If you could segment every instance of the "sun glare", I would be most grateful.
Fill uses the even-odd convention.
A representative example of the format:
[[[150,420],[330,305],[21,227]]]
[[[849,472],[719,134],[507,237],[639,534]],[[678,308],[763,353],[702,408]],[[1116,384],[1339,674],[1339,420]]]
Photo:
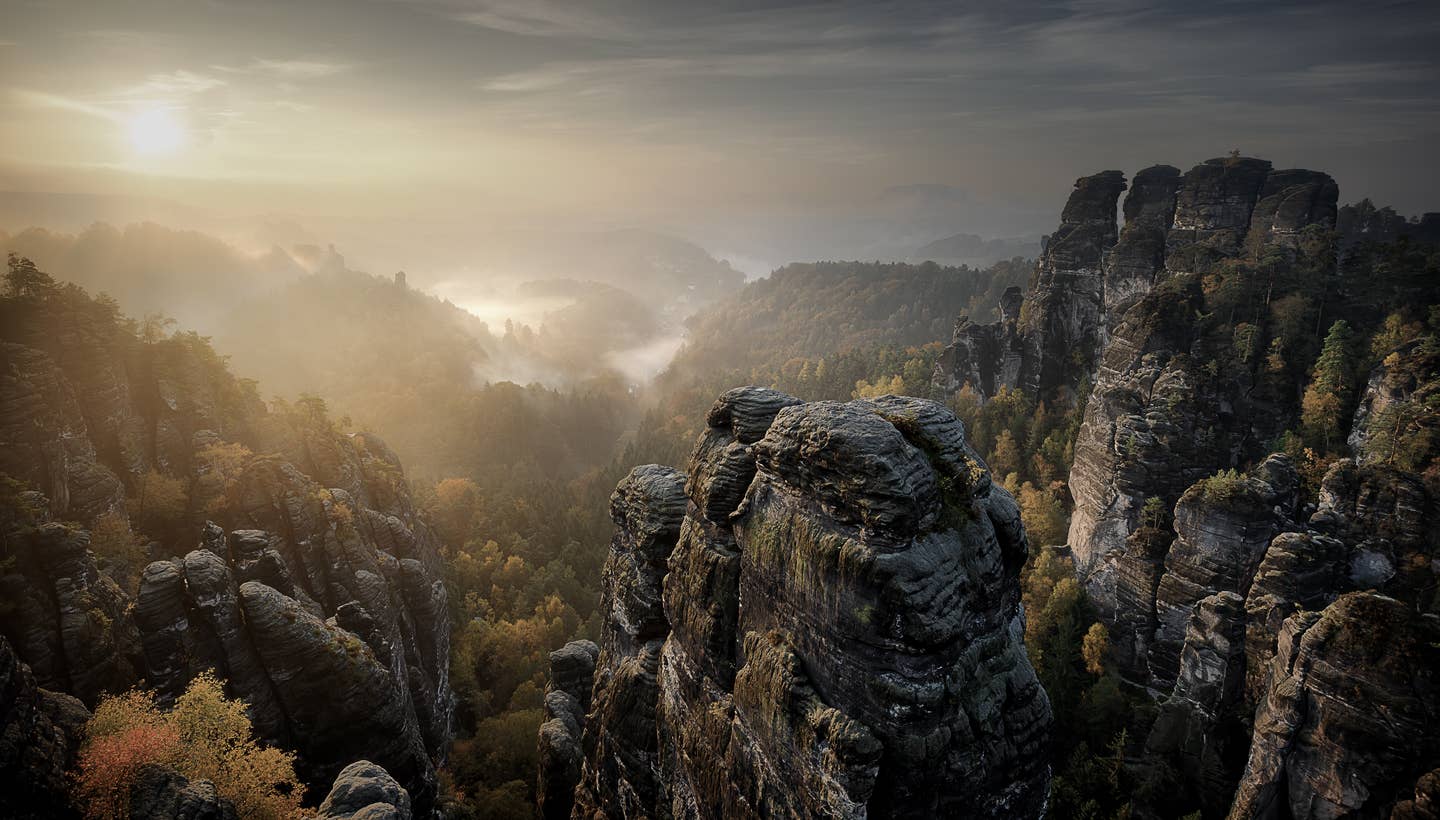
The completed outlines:
[[[128,126],[129,138],[133,148],[139,153],[149,155],[161,155],[174,153],[182,147],[187,139],[184,127],[173,113],[165,109],[156,108],[140,112],[131,118]]]

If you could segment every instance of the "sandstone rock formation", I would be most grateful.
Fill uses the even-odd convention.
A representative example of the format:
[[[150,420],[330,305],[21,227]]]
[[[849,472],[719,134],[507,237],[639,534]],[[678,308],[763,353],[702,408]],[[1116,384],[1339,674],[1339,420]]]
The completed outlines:
[[[76,816],[68,801],[69,782],[67,772],[73,764],[89,714],[75,698],[39,688],[29,668],[20,660],[7,640],[0,636],[0,815],[18,820],[29,818],[60,818]]]
[[[409,793],[383,768],[367,760],[359,760],[344,768],[337,776],[329,793],[319,808],[317,820],[409,820],[412,816],[412,805]]]
[[[225,533],[211,524],[201,546],[180,560],[154,563],[145,569],[134,615],[142,634],[150,679],[163,696],[177,696],[192,676],[213,667],[234,694],[246,699],[257,733],[270,742],[298,751],[298,772],[314,789],[330,782],[343,765],[360,755],[376,761],[401,780],[424,812],[434,800],[435,774],[431,759],[443,753],[451,706],[447,674],[448,638],[443,585],[429,579],[417,560],[399,560],[342,527],[288,545],[301,564],[292,572],[276,546],[285,547],[284,540],[254,529]],[[326,586],[310,586],[307,568],[322,571]]]
[[[194,675],[209,668],[226,680],[229,693],[245,699],[259,736],[298,753],[298,771],[315,791],[327,787],[341,767],[363,754],[388,768],[409,790],[419,813],[428,813],[435,799],[435,768],[449,742],[454,700],[449,685],[449,621],[437,540],[412,501],[397,456],[375,435],[340,435],[323,417],[268,413],[199,338],[184,334],[143,344],[98,303],[61,294],[17,314],[0,341],[0,468],[52,494],[10,491],[1,515],[0,630],[42,686],[74,694],[92,707],[102,695],[148,683],[165,699],[178,695]],[[177,479],[189,492],[179,531],[192,519],[200,540],[145,568],[134,599],[112,580],[93,553],[86,529],[50,520],[62,516],[85,526],[106,511],[125,512],[125,483],[135,485],[149,470]],[[147,804],[168,812],[193,802],[199,785],[157,781],[142,795]],[[234,463],[218,465],[217,447]],[[203,523],[205,514],[229,527]]]
[[[574,641],[550,654],[551,673],[544,701],[545,722],[541,725],[538,748],[537,801],[541,816],[547,820],[564,820],[572,815],[576,785],[580,779],[584,756],[581,744],[585,718],[590,706],[599,647],[591,641]]]
[[[131,788],[129,798],[129,815],[132,820],[238,820],[238,813],[231,802],[218,794],[213,783],[207,780],[190,781],[174,769],[162,765],[151,763],[143,766]]]
[[[1420,615],[1402,602],[1372,593],[1349,593],[1319,613],[1306,611],[1289,618],[1281,631],[1265,697],[1255,716],[1255,731],[1244,776],[1229,815],[1233,818],[1317,818],[1382,816],[1397,801],[1415,796],[1417,779],[1440,763],[1440,735],[1434,728],[1440,717],[1440,623],[1432,616]]]
[[[1152,289],[1163,269],[1166,238],[1173,222],[1181,171],[1169,165],[1156,165],[1135,173],[1123,206],[1124,226],[1105,259],[1103,290],[1105,314],[1111,327],[1137,301]]]
[[[961,424],[938,404],[906,398],[804,404],[774,391],[742,387],[719,398],[691,458],[688,477],[656,465],[638,468],[618,486],[611,504],[617,530],[605,572],[607,619],[589,713],[584,719],[584,760],[574,817],[693,817],[1040,816],[1050,777],[1044,753],[1050,708],[1024,653],[1017,578],[1028,548],[1015,503],[968,448]],[[569,734],[563,706],[541,732],[542,755]]]
[[[0,628],[32,670],[40,686],[73,694],[92,707],[102,694],[124,691],[137,681],[140,667],[139,636],[129,612],[130,598],[112,579],[100,572],[89,548],[89,533],[82,529],[47,520],[49,505],[35,493],[21,503],[31,506],[29,520],[10,522],[3,533],[9,559],[0,571],[0,594],[6,605],[0,608]]]
[[[1201,324],[1194,319],[1204,311],[1200,283],[1194,274],[1227,259],[1268,254],[1269,264],[1323,270],[1334,267],[1333,246],[1299,241],[1308,228],[1333,228],[1337,188],[1327,175],[1306,171],[1274,171],[1262,160],[1231,158],[1204,162],[1179,179],[1171,225],[1165,233],[1163,265],[1147,277],[1157,284],[1119,318],[1100,362],[1076,447],[1070,485],[1076,503],[1068,539],[1088,588],[1107,618],[1123,620],[1128,615],[1116,612],[1116,576],[1128,571],[1117,566],[1130,535],[1141,526],[1141,512],[1149,498],[1168,510],[1198,478],[1260,456],[1259,445],[1282,432],[1288,417],[1249,381],[1248,373],[1203,368]],[[1154,209],[1135,208],[1137,231],[1165,205]],[[1131,265],[1128,255],[1126,280],[1133,283],[1148,278]]]
[[[1074,389],[1100,353],[1105,339],[1105,253],[1117,240],[1116,203],[1126,184],[1121,171],[1108,171],[1078,179],[1062,213],[1060,226],[1047,240],[1022,307],[1017,292],[1007,291],[1001,303],[1002,320],[990,325],[975,325],[963,316],[957,324],[952,341],[938,361],[933,384],[950,394],[967,384],[983,399],[994,395],[1001,387],[1020,387],[1031,394],[1049,397],[1061,388]]]

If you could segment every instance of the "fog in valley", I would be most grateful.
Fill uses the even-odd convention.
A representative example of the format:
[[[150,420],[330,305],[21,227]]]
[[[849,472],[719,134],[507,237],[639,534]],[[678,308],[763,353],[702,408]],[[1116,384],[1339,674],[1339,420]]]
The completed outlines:
[[[1440,105],[1440,8],[1433,1],[1220,3],[663,0],[0,1],[0,817],[102,820],[196,818],[459,820],[930,818],[1137,820],[1434,820],[1440,801]]]

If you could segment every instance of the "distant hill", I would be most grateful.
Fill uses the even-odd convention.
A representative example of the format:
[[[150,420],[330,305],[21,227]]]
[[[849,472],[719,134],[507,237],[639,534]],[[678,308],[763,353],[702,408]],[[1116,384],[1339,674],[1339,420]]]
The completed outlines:
[[[914,263],[931,261],[944,265],[966,265],[974,267],[985,267],[1002,260],[1018,256],[1033,257],[1038,256],[1041,250],[1040,238],[1012,238],[988,239],[971,233],[957,233],[929,243],[917,249],[906,261]]]
[[[1006,287],[1024,284],[1030,273],[1030,263],[1017,258],[983,269],[925,264],[842,262],[796,263],[777,270],[769,277],[751,283],[732,297],[698,314],[689,322],[690,334],[674,365],[679,368],[751,368],[764,364],[777,364],[794,357],[815,357],[881,345],[919,345],[948,340],[956,317],[965,312],[977,317],[990,315]]]

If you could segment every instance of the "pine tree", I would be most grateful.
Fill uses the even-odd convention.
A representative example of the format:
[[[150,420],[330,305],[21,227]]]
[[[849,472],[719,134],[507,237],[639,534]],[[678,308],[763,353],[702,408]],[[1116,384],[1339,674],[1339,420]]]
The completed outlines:
[[[1320,355],[1315,364],[1310,385],[1306,389],[1302,402],[1302,424],[1320,439],[1324,450],[1329,452],[1332,439],[1341,432],[1342,421],[1354,390],[1353,357],[1352,351],[1353,333],[1346,320],[1337,320],[1331,327],[1325,338]]]

